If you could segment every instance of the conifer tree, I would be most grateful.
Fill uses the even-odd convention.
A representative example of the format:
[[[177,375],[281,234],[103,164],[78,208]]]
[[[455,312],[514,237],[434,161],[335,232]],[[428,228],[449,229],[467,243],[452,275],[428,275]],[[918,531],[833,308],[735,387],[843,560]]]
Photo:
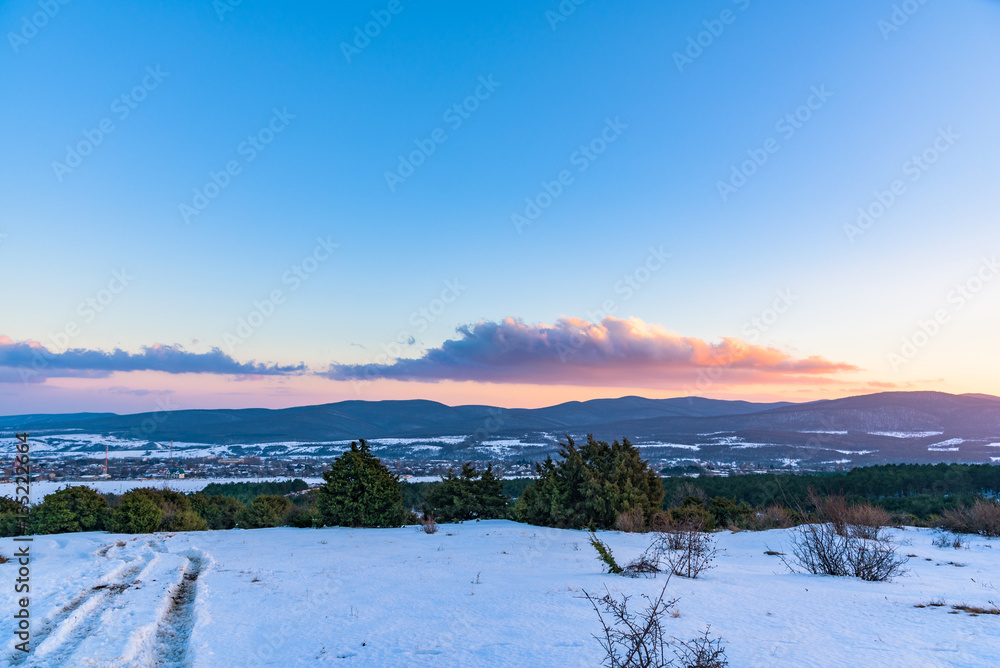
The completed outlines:
[[[334,525],[354,527],[388,527],[401,526],[405,520],[401,486],[396,475],[392,474],[371,451],[366,441],[362,438],[359,442],[352,442],[350,449],[337,458],[330,469],[323,474],[325,482],[318,492],[317,508],[321,521],[326,525]]]

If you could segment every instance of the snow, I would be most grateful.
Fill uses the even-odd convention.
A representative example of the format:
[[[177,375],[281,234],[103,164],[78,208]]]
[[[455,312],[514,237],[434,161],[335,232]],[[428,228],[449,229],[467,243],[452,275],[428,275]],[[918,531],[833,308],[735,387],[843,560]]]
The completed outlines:
[[[920,438],[940,435],[944,432],[936,431],[914,431],[910,432],[902,431],[882,431],[878,432],[869,432],[870,435],[885,436],[895,438]]]
[[[665,578],[631,580],[602,573],[584,532],[547,529],[501,521],[444,525],[432,536],[413,529],[276,529],[125,536],[91,533],[35,537],[32,547],[32,609],[34,652],[21,666],[122,666],[189,665],[193,668],[224,666],[500,666],[599,666],[603,657],[593,635],[600,627],[581,591],[631,595],[658,594]],[[889,584],[790,573],[766,549],[788,551],[788,532],[720,534],[717,567],[696,580],[671,579],[667,595],[678,598],[679,617],[665,619],[668,634],[687,640],[706,628],[725,639],[730,666],[994,666],[1000,635],[1000,616],[949,614],[952,603],[985,606],[998,599],[998,543],[971,537],[967,551],[932,547],[933,531],[909,529],[901,533],[911,572]],[[601,535],[622,562],[638,555],[648,543],[647,536],[606,532]],[[11,665],[14,597],[0,597],[0,628],[5,644],[0,665]],[[15,543],[0,538],[0,552],[12,554]],[[938,598],[948,606],[916,608]],[[0,565],[11,576],[14,564]]]
[[[48,481],[32,481],[30,499],[32,504],[40,502],[46,495],[67,487],[84,485],[103,493],[123,494],[133,488],[150,487],[187,493],[200,491],[209,484],[220,483],[270,482],[292,480],[296,478],[276,477],[261,477],[259,478],[207,478],[119,480],[92,480],[52,482]],[[0,483],[0,496],[15,497],[17,484],[13,483]],[[301,478],[310,485],[322,484],[323,478]]]
[[[665,448],[684,449],[693,451],[697,451],[701,450],[701,445],[680,444],[674,443],[652,442],[646,443],[639,443],[635,445],[639,448]]]
[[[958,445],[965,442],[965,439],[959,438],[953,438],[937,443],[928,446],[928,451],[935,452],[948,452],[959,451]]]

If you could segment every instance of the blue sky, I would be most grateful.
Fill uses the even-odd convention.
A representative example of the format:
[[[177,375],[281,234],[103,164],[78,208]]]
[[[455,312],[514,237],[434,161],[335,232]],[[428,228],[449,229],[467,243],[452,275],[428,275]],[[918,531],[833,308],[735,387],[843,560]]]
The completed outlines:
[[[961,307],[949,296],[999,250],[996,178],[1000,3],[982,0],[907,5],[916,11],[893,24],[894,3],[637,2],[624,5],[588,0],[557,21],[558,2],[413,3],[132,3],[71,1],[41,20],[45,3],[14,1],[0,6],[0,83],[7,92],[0,116],[5,159],[0,164],[0,335],[7,338],[9,382],[0,382],[0,414],[78,409],[144,410],[151,394],[168,393],[192,406],[285,405],[351,398],[420,397],[514,405],[633,393],[667,397],[689,392],[699,360],[675,352],[736,337],[799,361],[816,356],[854,371],[721,380],[699,390],[714,396],[811,398],[893,387],[1000,393],[995,377],[1000,286],[988,283]],[[568,327],[589,341],[619,330],[624,338],[586,363],[559,359],[559,382],[532,373],[551,350],[527,347],[519,358],[504,350],[448,359],[428,377],[401,380],[380,353],[415,359],[472,339],[455,328],[515,318],[540,340]],[[190,371],[190,366],[112,367],[65,361],[66,371],[20,382],[15,347],[36,342],[55,356],[68,323],[79,324],[66,349],[137,354],[155,345],[198,357],[218,348],[239,364],[305,365],[312,371],[279,378]],[[531,224],[518,229],[512,220],[566,169],[572,179]],[[906,188],[864,234],[844,230],[898,179]],[[246,341],[231,344],[239,322],[276,289],[284,299]],[[186,218],[181,210],[229,163],[239,169],[202,212]],[[944,308],[948,320],[902,364],[891,361],[927,318]],[[736,191],[720,197],[719,181],[767,145],[773,150]],[[97,297],[123,268],[133,279],[87,323],[78,304]],[[105,123],[114,127],[71,172],[53,165]],[[429,140],[435,149],[404,181],[389,188],[385,174]],[[791,292],[791,304],[767,330],[748,324],[771,308],[779,291]],[[299,284],[285,279],[323,244],[338,244]],[[665,365],[639,384],[629,384],[630,370],[652,358]],[[601,325],[600,308],[610,298],[629,329]],[[614,139],[592,160],[577,152],[610,128]],[[270,126],[281,130],[249,160],[248,139]],[[369,42],[345,49],[368,22],[388,17]],[[370,369],[362,390],[337,371],[352,365]],[[907,162],[935,146],[946,148],[924,169]],[[671,257],[654,272],[642,273],[652,248]],[[504,367],[504,382],[488,371],[470,381],[478,365]],[[656,351],[636,354],[631,339],[639,333]],[[648,278],[629,292],[620,280]],[[776,124],[798,111],[797,127]]]

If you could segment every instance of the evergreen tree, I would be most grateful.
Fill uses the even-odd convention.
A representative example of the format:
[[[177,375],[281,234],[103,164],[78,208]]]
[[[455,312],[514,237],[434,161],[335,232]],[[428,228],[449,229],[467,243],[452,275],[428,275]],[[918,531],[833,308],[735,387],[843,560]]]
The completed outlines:
[[[450,469],[441,482],[432,484],[426,494],[426,500],[438,520],[447,522],[477,519],[502,519],[508,516],[508,500],[503,491],[503,482],[493,473],[491,463],[485,470],[479,471],[472,463],[465,463],[457,475]]]
[[[517,517],[528,523],[567,528],[580,528],[589,527],[612,528],[619,513],[639,508],[648,523],[659,509],[664,493],[660,479],[641,457],[639,451],[626,439],[609,444],[588,435],[586,444],[579,448],[569,437],[559,452],[562,461],[555,462],[550,456],[544,463],[536,465],[537,480],[524,491],[515,507]]]
[[[373,455],[364,439],[359,442],[352,442],[350,449],[337,458],[330,469],[323,474],[325,482],[318,492],[317,508],[321,521],[326,525],[334,525],[356,527],[384,527],[401,526],[405,520],[401,486],[397,476],[388,471],[378,458]]]
[[[72,486],[45,496],[42,503],[31,511],[31,523],[36,532],[45,534],[103,530],[105,526],[108,512],[107,500],[92,489],[85,486]]]
[[[154,533],[159,527],[162,516],[161,510],[149,495],[140,493],[128,493],[123,498],[121,502],[113,512],[110,519],[110,530],[114,533]]]
[[[255,498],[238,516],[238,525],[242,528],[250,529],[274,527],[279,526],[292,508],[292,504],[287,498],[277,495],[262,495]]]

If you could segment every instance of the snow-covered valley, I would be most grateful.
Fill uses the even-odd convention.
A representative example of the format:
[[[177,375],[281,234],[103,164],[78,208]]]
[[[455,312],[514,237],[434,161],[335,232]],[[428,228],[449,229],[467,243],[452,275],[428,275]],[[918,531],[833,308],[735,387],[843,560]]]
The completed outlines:
[[[35,666],[366,666],[599,666],[604,654],[592,635],[601,629],[582,591],[658,595],[665,578],[633,580],[603,573],[584,532],[542,528],[505,521],[485,521],[441,526],[433,536],[414,529],[285,528],[130,536],[96,533],[37,536],[31,544],[32,654],[26,658],[14,650],[13,617],[17,604],[14,594],[0,598],[5,644],[0,665]],[[673,577],[668,586],[668,596],[679,598],[678,616],[665,620],[669,634],[690,640],[707,627],[725,640],[730,666],[994,666],[1000,649],[1000,615],[973,615],[952,609],[952,605],[986,606],[1000,600],[1000,542],[972,538],[965,549],[935,547],[930,529],[895,532],[910,571],[890,584],[789,573],[778,557],[765,555],[767,549],[788,552],[788,531],[717,533],[720,552],[714,568],[695,581]],[[648,545],[648,536],[604,531],[601,535],[622,562],[637,556]],[[12,560],[0,567],[11,593],[17,565]],[[9,557],[16,551],[13,538],[0,539],[0,552]],[[916,607],[943,600],[943,606]]]

